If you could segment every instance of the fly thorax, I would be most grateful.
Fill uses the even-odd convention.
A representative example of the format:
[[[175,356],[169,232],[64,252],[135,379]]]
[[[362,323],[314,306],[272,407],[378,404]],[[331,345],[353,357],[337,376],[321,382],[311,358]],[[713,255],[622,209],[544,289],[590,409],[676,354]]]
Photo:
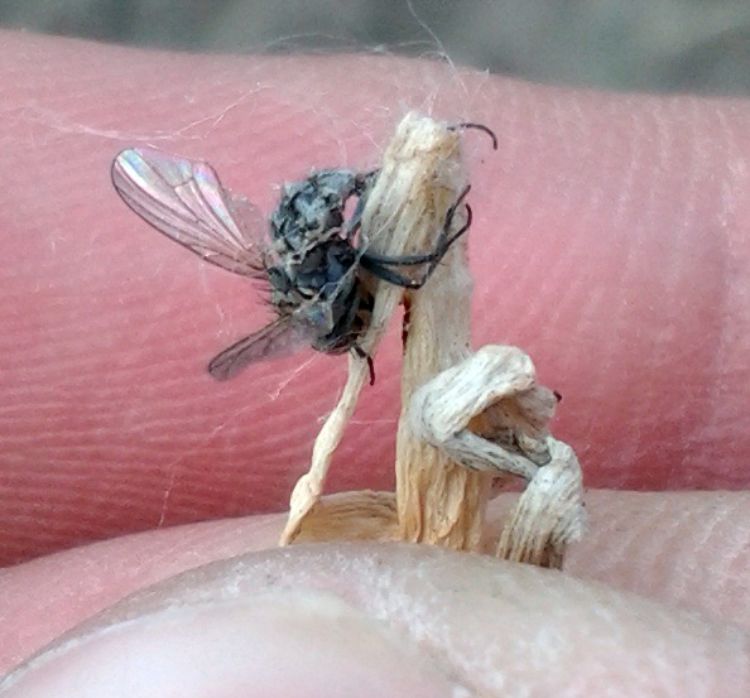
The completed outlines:
[[[303,253],[311,247],[338,234],[344,224],[344,208],[346,201],[357,187],[357,179],[355,174],[347,170],[329,170],[315,173],[305,180],[286,185],[279,205],[271,218],[272,237],[276,251],[280,254],[291,252]]]
[[[301,295],[300,311],[307,322],[315,326],[322,333],[331,332],[339,323],[341,318],[349,314],[356,282],[355,268],[356,252],[349,243],[339,237],[311,248],[290,275],[293,282],[293,291]]]
[[[356,252],[350,244],[341,238],[336,238],[318,245],[308,251],[295,268],[294,279],[297,286],[301,288],[307,288],[320,295],[321,300],[331,300],[338,292],[338,287],[346,283],[349,277],[353,276],[356,259]]]

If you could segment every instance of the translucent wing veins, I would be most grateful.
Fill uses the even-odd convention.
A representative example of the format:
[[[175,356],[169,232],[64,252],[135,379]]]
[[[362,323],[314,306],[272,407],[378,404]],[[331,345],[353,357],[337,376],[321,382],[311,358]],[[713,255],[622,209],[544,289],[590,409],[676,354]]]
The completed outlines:
[[[256,332],[240,340],[220,353],[211,360],[208,366],[209,373],[217,380],[225,380],[232,377],[249,364],[262,359],[279,357],[291,354],[302,345],[309,345],[313,330],[307,325],[295,323],[292,315],[283,315]]]
[[[255,277],[264,277],[265,261],[264,240],[266,232],[265,222],[255,208],[245,199],[234,196],[223,188],[215,171],[207,163],[171,156],[151,148],[125,149],[115,159],[112,166],[112,181],[117,192],[131,209],[159,231],[211,263],[238,274]]]

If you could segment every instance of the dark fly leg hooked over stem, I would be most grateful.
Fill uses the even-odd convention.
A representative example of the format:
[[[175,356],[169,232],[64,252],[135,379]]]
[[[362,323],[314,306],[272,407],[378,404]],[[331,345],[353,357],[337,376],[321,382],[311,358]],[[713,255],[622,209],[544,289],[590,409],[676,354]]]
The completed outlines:
[[[448,130],[455,131],[461,129],[474,129],[479,130],[487,134],[492,139],[493,150],[498,150],[498,140],[496,134],[488,127],[482,124],[471,122],[463,122],[448,127]]]
[[[472,211],[469,205],[465,203],[466,215],[466,223],[451,236],[447,237],[451,227],[456,211],[470,191],[470,186],[467,186],[456,201],[447,212],[445,223],[440,239],[435,250],[430,253],[407,255],[395,257],[366,252],[360,258],[361,265],[377,277],[390,283],[412,290],[420,289],[429,278],[440,261],[454,242],[470,228],[472,221]],[[429,264],[428,268],[421,278],[412,279],[388,267],[393,266],[416,266],[423,264]]]
[[[355,343],[352,348],[355,354],[361,358],[365,359],[367,362],[369,371],[370,379],[369,383],[371,387],[375,382],[375,375],[374,362],[372,358],[362,347]]]

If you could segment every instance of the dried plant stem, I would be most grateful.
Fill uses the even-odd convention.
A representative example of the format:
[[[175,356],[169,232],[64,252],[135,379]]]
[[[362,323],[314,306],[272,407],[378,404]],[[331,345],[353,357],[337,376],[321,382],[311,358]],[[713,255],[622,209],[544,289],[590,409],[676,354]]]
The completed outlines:
[[[581,472],[576,456],[568,445],[548,436],[547,443],[551,458],[550,462],[538,470],[520,497],[511,517],[501,534],[495,555],[500,558],[547,567],[562,568],[563,557],[568,543],[580,539],[584,532],[585,520]]]
[[[466,358],[470,350],[471,280],[467,272],[465,242],[461,239],[449,252],[423,288],[409,295],[409,322],[403,362],[401,390],[402,412],[398,428],[396,466],[396,493],[400,537],[405,540],[438,544],[461,550],[476,550],[481,542],[484,512],[493,476],[469,470],[453,461],[445,451],[422,440],[413,430],[407,414],[413,393],[417,388],[442,371]],[[466,183],[455,134],[445,129],[441,136],[450,147],[427,165],[422,159],[420,172],[406,173],[414,184],[410,201],[422,204],[409,226],[411,243],[418,249],[424,249],[434,242],[434,231],[442,228],[448,210],[455,202]],[[402,183],[395,177],[392,186],[394,199]],[[459,209],[454,226],[463,225],[463,211]]]
[[[384,155],[381,171],[367,201],[362,219],[362,230],[371,249],[391,257],[433,249],[444,224],[446,212],[458,197],[457,176],[464,182],[465,176],[458,160],[460,143],[458,134],[431,119],[409,113],[402,121]],[[289,518],[279,542],[283,545],[291,543],[299,534],[305,519],[315,506],[321,495],[332,455],[341,440],[345,427],[353,412],[366,375],[366,364],[360,359],[351,356],[349,363],[349,376],[341,398],[316,438],[310,470],[296,483],[291,497]],[[373,357],[390,318],[404,294],[402,288],[372,279],[375,302],[371,324],[359,345]]]
[[[325,496],[318,501],[303,521],[295,542],[317,541],[334,539],[357,540],[398,540],[398,529],[395,496],[393,492],[367,491],[344,492]]]
[[[314,443],[311,467],[297,482],[291,495],[289,516],[281,537],[280,544],[285,545],[289,543],[297,536],[302,522],[320,498],[329,466],[334,452],[343,437],[345,427],[353,413],[368,370],[364,361],[350,359],[348,379],[340,400],[325,422]]]
[[[470,301],[472,284],[467,271],[465,239],[458,239],[421,289],[406,293],[397,286],[372,280],[376,300],[372,323],[360,345],[373,356],[387,322],[402,297],[408,310],[401,389],[402,407],[397,436],[396,493],[353,492],[320,500],[331,457],[355,408],[367,371],[364,361],[351,357],[348,380],[341,398],[316,438],[310,470],[295,485],[282,544],[295,540],[356,539],[402,540],[438,544],[458,550],[479,550],[483,543],[485,510],[494,478],[522,477],[528,484],[496,546],[497,557],[552,567],[561,566],[566,544],[580,537],[584,528],[583,493],[580,467],[571,447],[550,437],[547,427],[557,404],[555,393],[537,384],[533,362],[521,349],[491,345],[470,353]],[[361,226],[371,249],[393,257],[434,250],[439,237],[450,234],[465,225],[467,213],[463,206],[455,207],[468,183],[460,152],[461,136],[454,128],[410,113],[403,119],[385,153],[381,171],[367,199]]]
[[[496,551],[498,557],[515,561],[553,567],[561,566],[566,545],[582,536],[585,521],[581,469],[572,449],[549,435],[547,427],[556,407],[557,399],[552,391],[537,384],[533,363],[526,353],[515,347],[488,345],[423,384],[412,397],[408,415],[413,432],[424,441],[440,448],[469,470],[494,476],[523,478],[527,485],[501,535]]]

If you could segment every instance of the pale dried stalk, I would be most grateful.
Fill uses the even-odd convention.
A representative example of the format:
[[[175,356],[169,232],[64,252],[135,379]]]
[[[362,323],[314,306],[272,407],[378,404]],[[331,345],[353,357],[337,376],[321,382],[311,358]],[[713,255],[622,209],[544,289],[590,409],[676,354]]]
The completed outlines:
[[[414,435],[444,451],[467,469],[500,477],[514,476],[522,478],[528,483],[500,537],[496,552],[499,558],[551,567],[561,567],[566,544],[581,538],[585,523],[581,468],[571,448],[550,436],[547,426],[554,413],[557,400],[553,392],[537,384],[534,367],[528,355],[513,346],[486,346],[425,384],[415,393],[410,404],[409,417]]]
[[[354,491],[334,494],[322,497],[309,512],[302,523],[295,542],[304,542],[336,539],[357,540],[396,540],[398,536],[398,527],[395,496],[394,492],[370,491]]]
[[[370,248],[380,253],[394,256],[434,249],[439,234],[443,227],[447,210],[455,202],[466,179],[459,157],[460,139],[457,133],[430,119],[411,113],[403,119],[384,154],[381,171],[367,201],[362,219],[362,227]],[[366,364],[360,359],[351,356],[349,363],[349,377],[339,402],[327,419],[315,442],[310,470],[297,481],[291,497],[289,517],[280,541],[283,546],[289,543],[299,534],[303,522],[320,498],[332,455],[341,440],[345,427],[353,412],[367,372]],[[373,357],[388,321],[403,295],[403,288],[373,280],[375,303],[370,328],[359,344]],[[457,215],[456,224],[462,219]]]
[[[367,364],[350,356],[348,378],[343,392],[335,408],[329,415],[315,440],[310,469],[296,483],[290,498],[290,509],[287,521],[280,540],[280,545],[287,545],[298,535],[301,524],[321,496],[325,480],[332,457],[342,438],[345,428],[355,409],[357,400],[368,371]]]
[[[510,520],[503,529],[496,552],[497,557],[514,561],[561,569],[565,550],[569,543],[580,540],[584,532],[586,519],[583,504],[582,477],[578,461],[573,451],[567,444],[548,436],[546,443],[551,459],[549,463],[538,469],[519,499]]]
[[[423,383],[468,356],[470,343],[470,304],[472,285],[465,260],[465,238],[453,246],[423,288],[409,295],[410,319],[403,363],[401,389],[402,409],[397,438],[396,473],[396,491],[400,536],[403,540],[439,544],[462,550],[476,550],[481,542],[484,511],[490,488],[491,476],[469,470],[454,462],[446,451],[422,440],[413,431],[407,416],[412,394]],[[467,179],[461,158],[459,136],[443,126],[430,122],[414,135],[413,148],[420,154],[412,158],[413,167],[404,167],[403,160],[394,160],[388,179],[383,177],[382,207],[386,211],[402,207],[401,223],[409,232],[410,250],[430,249],[436,232],[444,226],[447,212],[455,203],[466,185]],[[464,209],[460,206],[453,224],[453,230],[464,223]]]
[[[310,471],[295,485],[283,542],[337,538],[421,541],[463,550],[480,549],[486,503],[493,478],[522,477],[528,484],[500,538],[496,552],[499,557],[546,566],[560,566],[566,545],[581,536],[584,524],[581,471],[572,449],[551,437],[547,429],[557,402],[553,392],[537,384],[532,359],[515,347],[487,346],[470,355],[470,280],[466,268],[464,240],[456,242],[423,288],[410,294],[391,284],[373,282],[376,300],[372,324],[361,344],[373,356],[387,322],[403,294],[411,313],[402,374],[402,410],[397,439],[397,494],[358,492],[320,499],[331,457],[351,416],[368,370],[362,360],[350,359],[348,382],[339,402],[316,439]],[[392,256],[432,250],[446,223],[446,216],[468,182],[461,160],[460,136],[455,130],[429,119],[410,114],[402,121],[383,158],[383,166],[365,207],[362,226],[373,249]],[[465,210],[460,207],[450,227],[454,231],[465,222]]]

